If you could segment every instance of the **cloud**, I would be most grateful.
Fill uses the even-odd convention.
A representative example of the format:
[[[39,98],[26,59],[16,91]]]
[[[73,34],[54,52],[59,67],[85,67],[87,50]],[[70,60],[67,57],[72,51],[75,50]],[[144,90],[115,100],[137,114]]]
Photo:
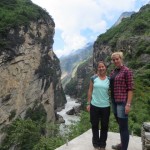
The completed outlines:
[[[103,33],[115,23],[115,22],[121,14],[122,12],[127,11],[133,11],[135,10],[137,5],[135,4],[139,3],[139,0],[85,0],[36,0],[32,0],[33,2],[46,9],[53,18],[55,22],[56,27],[55,30],[57,30],[61,31],[60,37],[56,37],[58,38],[62,40],[63,40],[64,45],[60,50],[59,43],[55,42],[54,45],[54,50],[58,57],[62,56],[60,55],[70,53],[72,49],[73,50],[78,49],[82,47],[88,42],[91,40],[95,40],[99,34]],[[86,31],[86,30],[90,30],[91,35],[86,36],[86,32],[82,35],[82,31]],[[148,2],[148,0],[140,0],[140,5],[144,4]],[[63,51],[64,52],[59,52],[59,51]]]

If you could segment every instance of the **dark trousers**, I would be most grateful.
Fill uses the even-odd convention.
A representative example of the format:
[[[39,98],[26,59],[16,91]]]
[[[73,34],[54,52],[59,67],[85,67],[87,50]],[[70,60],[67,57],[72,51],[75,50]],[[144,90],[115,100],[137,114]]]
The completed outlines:
[[[101,108],[91,105],[90,110],[90,119],[92,127],[93,138],[92,139],[93,145],[94,147],[98,147],[105,148],[106,146],[107,135],[108,129],[109,120],[110,112],[110,107]],[[100,136],[99,133],[99,122],[101,127],[100,130]]]
[[[115,113],[115,117],[119,125],[119,129],[120,133],[121,143],[122,146],[121,150],[127,150],[128,148],[129,141],[129,137],[128,122],[128,118],[118,118],[116,114]]]

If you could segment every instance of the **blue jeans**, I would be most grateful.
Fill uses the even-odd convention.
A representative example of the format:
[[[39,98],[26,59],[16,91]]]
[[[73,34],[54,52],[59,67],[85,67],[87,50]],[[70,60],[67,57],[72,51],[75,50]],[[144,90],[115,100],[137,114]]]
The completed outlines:
[[[125,114],[125,105],[127,104],[123,103],[119,104],[115,103],[112,103],[112,109],[117,122],[119,126],[120,135],[121,141],[121,146],[122,144],[121,148],[122,146],[121,150],[127,150],[129,141],[129,137],[128,122],[128,116],[129,115]]]
[[[116,116],[119,118],[128,118],[128,114],[125,114],[125,107],[126,103],[118,103],[120,104],[116,103],[112,103],[112,108],[113,112],[115,115]]]
[[[98,147],[105,148],[106,146],[107,135],[108,129],[109,120],[110,112],[110,107],[101,108],[91,105],[90,110],[90,120],[92,127],[92,134],[93,132],[92,142],[94,147]],[[100,132],[100,136],[99,133],[99,124],[100,122],[101,127]]]

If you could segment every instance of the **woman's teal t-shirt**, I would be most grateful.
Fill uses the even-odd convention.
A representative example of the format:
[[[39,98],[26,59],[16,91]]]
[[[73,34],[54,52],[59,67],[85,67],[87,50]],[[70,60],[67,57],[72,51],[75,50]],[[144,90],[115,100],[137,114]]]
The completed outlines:
[[[108,77],[107,76],[105,80],[101,80],[97,75],[95,75],[91,77],[91,79],[93,83],[93,88],[92,97],[91,104],[97,107],[106,107],[110,106],[109,96],[108,91],[110,82]]]

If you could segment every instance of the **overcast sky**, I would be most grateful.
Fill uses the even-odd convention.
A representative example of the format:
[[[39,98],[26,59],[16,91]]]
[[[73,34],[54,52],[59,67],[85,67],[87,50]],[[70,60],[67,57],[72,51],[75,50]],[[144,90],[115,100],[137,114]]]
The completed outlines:
[[[149,2],[149,0],[32,0],[32,2],[38,5],[47,10],[54,20],[55,24],[55,32],[53,49],[57,56],[59,57],[63,55],[69,54],[72,51],[81,48],[87,44],[85,43],[91,42],[96,40],[97,36],[103,33],[113,25],[117,20],[122,13],[126,11],[138,11],[140,7],[141,7]]]

